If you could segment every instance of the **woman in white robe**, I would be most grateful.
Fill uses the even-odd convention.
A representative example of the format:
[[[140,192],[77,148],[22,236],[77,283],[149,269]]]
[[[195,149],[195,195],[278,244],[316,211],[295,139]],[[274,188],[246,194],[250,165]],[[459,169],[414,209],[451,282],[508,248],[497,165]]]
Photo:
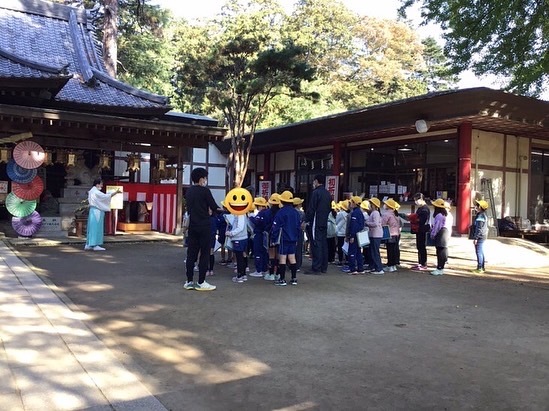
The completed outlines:
[[[100,179],[95,179],[93,183],[93,187],[89,190],[88,194],[89,212],[87,226],[87,230],[85,250],[102,251],[106,249],[102,247],[104,236],[104,220],[105,212],[110,210],[110,203],[113,196],[120,192],[119,190],[111,193],[104,193],[101,191],[103,187],[103,181]]]

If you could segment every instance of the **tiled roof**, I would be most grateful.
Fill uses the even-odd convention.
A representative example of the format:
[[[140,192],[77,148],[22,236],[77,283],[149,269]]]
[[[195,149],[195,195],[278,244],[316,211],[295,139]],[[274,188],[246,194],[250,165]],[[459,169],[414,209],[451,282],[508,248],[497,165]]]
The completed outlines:
[[[67,83],[53,96],[51,101],[44,101],[44,105],[51,107],[68,108],[75,106],[98,112],[110,112],[138,114],[161,114],[170,110],[167,98],[140,90],[109,77],[105,71],[101,58],[97,52],[97,44],[93,29],[88,23],[85,10],[39,0],[1,0],[0,8],[0,92],[3,84],[8,84],[15,80],[26,80],[33,81],[42,80],[63,79]]]

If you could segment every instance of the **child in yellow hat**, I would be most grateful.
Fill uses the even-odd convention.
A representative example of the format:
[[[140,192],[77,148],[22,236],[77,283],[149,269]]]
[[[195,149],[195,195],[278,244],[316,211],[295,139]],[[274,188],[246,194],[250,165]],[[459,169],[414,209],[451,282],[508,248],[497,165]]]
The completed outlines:
[[[389,231],[390,237],[387,241],[386,247],[387,253],[387,267],[386,271],[391,272],[397,271],[397,267],[399,251],[399,242],[401,226],[400,222],[400,218],[398,214],[398,210],[400,206],[394,199],[388,199],[383,201],[385,209],[382,216],[382,225],[385,225],[389,227]]]

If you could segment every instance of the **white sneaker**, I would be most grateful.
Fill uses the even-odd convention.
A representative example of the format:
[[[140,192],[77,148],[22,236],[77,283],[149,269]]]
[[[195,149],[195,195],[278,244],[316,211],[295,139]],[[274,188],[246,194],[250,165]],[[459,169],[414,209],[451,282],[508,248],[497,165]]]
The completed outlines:
[[[396,266],[388,266],[386,269],[387,272],[396,272],[397,270]]]
[[[92,250],[97,251],[105,251],[105,248],[98,246],[96,246],[92,248],[94,249]]]
[[[249,274],[252,277],[262,277],[264,276],[262,272],[259,272],[255,271]]]
[[[84,250],[90,250],[93,248],[91,246],[87,245],[85,245]]]
[[[444,273],[444,271],[442,270],[436,269],[430,272],[431,275],[436,275],[434,276],[443,275]]]
[[[264,280],[270,281],[274,281],[275,279],[275,275],[273,274],[267,274],[264,276]]]
[[[190,290],[194,290],[195,288],[194,282],[190,281],[186,281],[188,282],[185,282],[183,287],[185,288],[183,289]]]
[[[384,271],[382,270],[378,271],[372,271],[371,274],[376,275],[384,275]]]
[[[198,291],[212,291],[216,289],[216,286],[212,285],[205,281],[201,284],[197,283],[194,285],[194,289]]]

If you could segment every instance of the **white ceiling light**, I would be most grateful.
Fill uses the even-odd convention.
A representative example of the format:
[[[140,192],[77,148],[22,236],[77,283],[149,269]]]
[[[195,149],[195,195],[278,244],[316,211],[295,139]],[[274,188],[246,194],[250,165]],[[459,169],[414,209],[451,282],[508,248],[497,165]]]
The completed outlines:
[[[418,133],[425,133],[429,130],[430,126],[430,125],[426,120],[420,119],[415,122],[415,127]]]

